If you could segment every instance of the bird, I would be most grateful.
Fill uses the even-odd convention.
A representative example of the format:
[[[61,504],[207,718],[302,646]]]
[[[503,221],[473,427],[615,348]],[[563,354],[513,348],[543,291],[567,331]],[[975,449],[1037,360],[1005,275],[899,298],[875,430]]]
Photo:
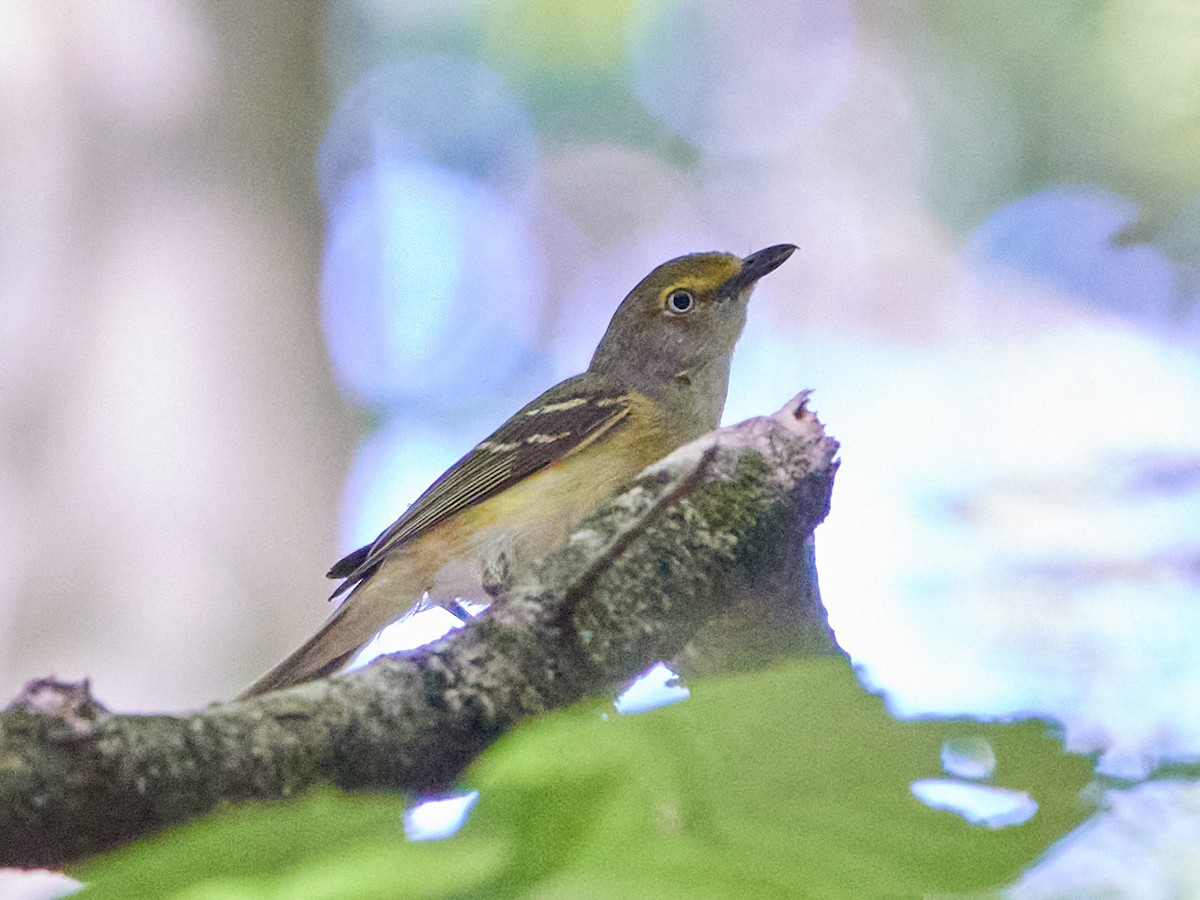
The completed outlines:
[[[245,699],[338,672],[377,633],[422,599],[451,609],[460,597],[480,597],[491,579],[515,572],[565,542],[584,517],[650,464],[719,425],[725,402],[733,352],[746,322],[748,299],[758,280],[780,266],[797,248],[792,244],[777,244],[743,257],[723,252],[693,253],[664,262],[641,280],[619,304],[585,371],[555,385],[524,406],[435,480],[406,511],[371,543],[345,556],[329,570],[328,577],[342,580],[331,599],[348,594],[311,638],[244,692]]]

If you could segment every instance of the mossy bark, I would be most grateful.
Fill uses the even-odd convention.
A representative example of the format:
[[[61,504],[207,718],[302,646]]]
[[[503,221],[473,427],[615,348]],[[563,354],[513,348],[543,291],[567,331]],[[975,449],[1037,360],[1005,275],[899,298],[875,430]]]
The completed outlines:
[[[446,788],[491,741],[525,718],[613,689],[658,660],[675,659],[694,671],[756,665],[778,654],[839,652],[819,599],[811,535],[828,510],[837,447],[799,397],[777,413],[714,432],[662,460],[584,523],[566,546],[546,557],[516,581],[481,618],[429,647],[380,659],[362,670],[180,716],[114,716],[92,699],[88,686],[35,680],[0,717],[0,865],[52,865],[75,859],[203,813],[226,801],[286,797],[321,782],[353,789],[397,789],[417,794]]]

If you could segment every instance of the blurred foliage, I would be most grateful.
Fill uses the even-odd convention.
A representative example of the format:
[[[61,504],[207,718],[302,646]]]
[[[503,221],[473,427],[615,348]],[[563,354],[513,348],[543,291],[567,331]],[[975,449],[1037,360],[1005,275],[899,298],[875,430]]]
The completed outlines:
[[[858,683],[850,666],[840,661],[814,659],[751,675],[696,682],[688,702],[636,716],[604,715],[592,702],[520,727],[484,755],[465,780],[483,794],[472,818],[456,837],[437,843],[408,843],[402,835],[402,799],[318,791],[295,802],[234,807],[89,862],[73,874],[92,885],[88,896],[223,897],[612,896],[699,897],[811,895],[855,897],[977,890],[1004,884],[1089,813],[1080,798],[1093,773],[1089,759],[1065,753],[1042,722],[986,723],[964,719],[897,721]],[[954,813],[932,810],[913,797],[912,781],[942,774],[940,756],[946,742],[989,742],[998,763],[990,783],[1029,793],[1039,808],[1026,824],[996,830],[969,824]]]
[[[930,185],[933,208],[955,225],[970,227],[995,205],[1053,184],[1091,182],[1129,196],[1144,206],[1142,216],[1165,228],[1200,187],[1200,84],[1200,6],[1186,0],[1078,0],[1050,4],[1029,0],[992,5],[964,4],[948,0],[922,0],[917,17],[923,32],[910,61],[933,76],[916,75],[921,104],[929,114],[928,171],[943,173]],[[993,193],[978,196],[973,208],[947,209],[944,193],[963,190],[955,181],[981,169],[994,177],[994,155],[1018,153],[1008,185],[992,185]],[[964,140],[964,119],[982,119],[993,146]]]

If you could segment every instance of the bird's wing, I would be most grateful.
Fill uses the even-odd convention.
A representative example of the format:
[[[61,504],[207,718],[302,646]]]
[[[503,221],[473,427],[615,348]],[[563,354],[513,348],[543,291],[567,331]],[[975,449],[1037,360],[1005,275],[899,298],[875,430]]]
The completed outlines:
[[[346,556],[331,568],[328,577],[346,579],[335,592],[334,597],[369,575],[391,551],[459,512],[489,498],[597,440],[627,418],[633,398],[629,391],[594,373],[579,376],[560,383],[525,406],[496,431],[448,469],[408,509],[371,544]]]

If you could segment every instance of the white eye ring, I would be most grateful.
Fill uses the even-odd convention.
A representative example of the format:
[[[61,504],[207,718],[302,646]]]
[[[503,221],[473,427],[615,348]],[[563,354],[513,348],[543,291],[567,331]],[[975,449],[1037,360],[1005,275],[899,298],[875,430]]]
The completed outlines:
[[[677,315],[685,314],[692,311],[695,306],[695,299],[692,293],[684,289],[675,289],[667,297],[665,301],[665,307],[668,312]]]

